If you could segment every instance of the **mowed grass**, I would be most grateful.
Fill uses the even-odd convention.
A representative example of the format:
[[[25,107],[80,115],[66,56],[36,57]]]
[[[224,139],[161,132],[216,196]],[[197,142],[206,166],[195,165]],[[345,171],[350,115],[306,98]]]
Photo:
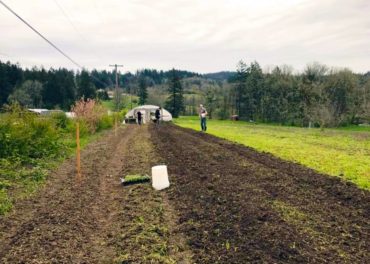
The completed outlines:
[[[314,128],[304,128],[280,126],[261,124],[252,124],[247,122],[233,121],[207,120],[208,133],[228,140],[246,145],[260,151],[268,152],[283,159],[296,162],[326,174],[339,177],[352,182],[364,189],[370,190],[370,127],[341,129],[325,129],[324,131]],[[200,130],[200,123],[198,117],[181,117],[173,121],[179,126]]]
[[[138,96],[132,95],[131,97],[128,95],[123,95],[122,98],[122,103],[125,108],[130,109],[135,107],[138,106],[138,102],[139,98]],[[108,110],[115,111],[115,107],[113,99],[109,100],[103,100],[102,103]]]

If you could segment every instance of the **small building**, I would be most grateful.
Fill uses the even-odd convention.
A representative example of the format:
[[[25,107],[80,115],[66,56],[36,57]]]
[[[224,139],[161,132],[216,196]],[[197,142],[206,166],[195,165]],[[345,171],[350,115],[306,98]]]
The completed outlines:
[[[125,123],[136,123],[137,117],[137,113],[140,111],[142,113],[143,123],[146,123],[154,120],[155,118],[155,112],[159,107],[160,106],[150,105],[141,105],[143,106],[139,106],[132,109],[126,114],[125,119]],[[161,121],[163,121],[167,122],[172,120],[172,114],[165,109],[163,107],[161,110]]]

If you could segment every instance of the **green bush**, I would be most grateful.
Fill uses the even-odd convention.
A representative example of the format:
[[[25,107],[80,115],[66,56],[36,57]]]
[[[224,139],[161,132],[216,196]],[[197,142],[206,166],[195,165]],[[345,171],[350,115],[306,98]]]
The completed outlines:
[[[50,118],[43,118],[30,114],[14,115],[16,114],[10,114],[0,120],[0,158],[18,157],[22,157],[26,160],[34,158],[41,158],[51,156],[57,154],[60,149],[60,146],[58,142],[59,137],[56,125]]]
[[[82,119],[81,119],[77,122],[79,122],[80,138],[85,137],[91,134],[89,127],[86,121]],[[75,121],[68,123],[66,130],[67,131],[71,134],[73,138],[76,136],[76,128],[77,120],[73,120]]]
[[[89,136],[96,131],[91,129],[91,120],[102,130],[113,126],[114,116],[109,116],[103,113],[94,113],[93,118],[85,117],[81,117],[78,119],[68,119],[64,113],[54,113],[49,116],[41,116],[25,111],[18,105],[14,104],[9,106],[6,113],[1,113],[0,118],[0,215],[1,215],[11,210],[14,197],[13,190],[19,191],[22,195],[31,193],[36,190],[38,185],[46,179],[48,172],[54,162],[74,152],[76,145],[76,125],[78,120],[80,128],[81,145],[86,144],[91,137]]]
[[[62,129],[66,129],[69,123],[71,123],[71,120],[69,119],[68,118],[64,112],[56,112],[51,114],[51,118],[53,119],[56,124],[57,127]]]
[[[97,131],[99,131],[113,127],[114,123],[114,116],[105,115],[104,114],[98,122],[97,127]]]

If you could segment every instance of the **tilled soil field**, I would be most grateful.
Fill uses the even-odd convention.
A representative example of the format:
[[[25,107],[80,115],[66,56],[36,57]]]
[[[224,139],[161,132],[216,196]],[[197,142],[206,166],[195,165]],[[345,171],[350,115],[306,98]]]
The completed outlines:
[[[172,186],[168,192],[170,201],[179,213],[179,229],[188,237],[188,244],[193,252],[193,261],[197,263],[369,263],[370,257],[369,253],[370,241],[369,233],[370,223],[370,193],[359,189],[352,184],[343,182],[336,178],[320,174],[299,165],[284,161],[264,153],[259,153],[251,149],[202,133],[169,125],[151,131],[157,154],[162,153],[162,162],[168,165]]]
[[[82,151],[83,180],[79,183],[75,180],[75,159],[67,160],[51,174],[46,184],[31,198],[16,202],[13,212],[0,218],[0,263],[225,263],[367,263],[369,259],[369,216],[370,194],[336,178],[318,174],[309,169],[206,134],[169,125],[154,127],[130,125],[120,129],[117,136],[110,131]],[[149,183],[122,187],[119,178],[131,174],[150,174],[150,167],[159,164],[168,165],[171,187],[161,192],[154,191]]]
[[[82,169],[83,179],[81,183],[76,182],[74,159],[67,160],[56,171],[51,174],[45,186],[33,198],[17,202],[12,213],[4,217],[0,217],[0,263],[140,263],[190,263],[185,242],[176,232],[176,215],[167,201],[166,192],[154,192],[149,183],[124,187],[120,183],[120,178],[128,174],[149,174],[151,166],[156,164],[156,158],[149,136],[148,127],[130,126],[119,130],[117,137],[111,132],[106,134],[98,141],[89,145],[82,153]]]

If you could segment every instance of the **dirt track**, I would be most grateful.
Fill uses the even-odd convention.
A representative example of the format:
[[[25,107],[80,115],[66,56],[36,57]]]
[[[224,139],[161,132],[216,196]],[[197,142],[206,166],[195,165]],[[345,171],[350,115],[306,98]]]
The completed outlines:
[[[318,174],[308,169],[205,134],[172,126],[150,127],[138,127],[133,125],[120,129],[118,137],[109,132],[100,140],[88,146],[82,153],[84,180],[80,185],[76,185],[74,179],[75,164],[73,159],[67,161],[51,175],[45,187],[31,199],[18,202],[13,213],[0,219],[0,263],[263,263],[365,263],[369,258],[369,216],[370,194],[335,178]],[[128,174],[149,174],[151,166],[163,162],[168,165],[171,183],[170,189],[162,192],[154,192],[149,184],[121,187],[118,178]]]

